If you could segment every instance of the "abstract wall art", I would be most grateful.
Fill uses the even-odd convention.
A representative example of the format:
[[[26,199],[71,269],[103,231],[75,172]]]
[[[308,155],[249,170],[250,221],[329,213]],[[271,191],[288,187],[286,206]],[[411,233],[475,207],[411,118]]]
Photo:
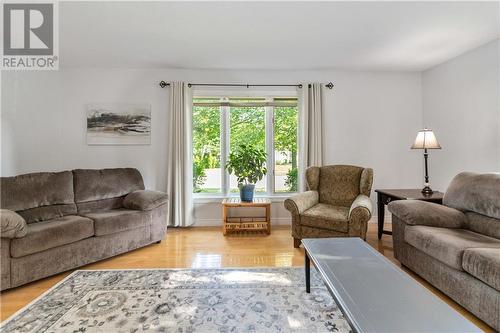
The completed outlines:
[[[151,106],[148,104],[120,104],[88,104],[86,112],[87,124],[87,128],[86,137],[88,145],[149,145],[151,142]]]

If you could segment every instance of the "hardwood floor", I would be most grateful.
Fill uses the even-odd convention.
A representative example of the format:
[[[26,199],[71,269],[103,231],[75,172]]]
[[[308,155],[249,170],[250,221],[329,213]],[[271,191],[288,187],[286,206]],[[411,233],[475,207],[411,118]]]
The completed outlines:
[[[207,268],[230,267],[277,267],[302,266],[304,262],[304,249],[294,249],[289,227],[274,227],[270,236],[263,233],[250,233],[230,235],[224,238],[220,227],[197,227],[184,229],[169,228],[167,238],[159,244],[155,244],[106,260],[85,266],[79,269],[116,269],[139,268]],[[68,271],[33,283],[0,293],[0,319],[4,320],[42,294],[72,272]],[[394,259],[392,245],[392,237],[385,234],[380,242],[377,238],[376,223],[370,223],[367,239],[368,243],[401,268],[400,264]],[[413,277],[483,330],[487,332],[494,332],[491,328],[446,296],[412,273],[403,268]],[[390,230],[389,224],[385,228]]]

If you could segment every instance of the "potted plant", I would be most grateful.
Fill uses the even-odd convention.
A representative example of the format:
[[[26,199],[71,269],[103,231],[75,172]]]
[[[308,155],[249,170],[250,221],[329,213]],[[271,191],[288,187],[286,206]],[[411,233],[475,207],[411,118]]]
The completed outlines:
[[[252,202],[254,194],[255,183],[263,178],[267,173],[267,168],[265,167],[266,159],[266,154],[264,150],[255,147],[251,145],[242,144],[237,147],[238,148],[229,154],[229,159],[225,166],[230,174],[234,174],[237,178],[241,201]]]

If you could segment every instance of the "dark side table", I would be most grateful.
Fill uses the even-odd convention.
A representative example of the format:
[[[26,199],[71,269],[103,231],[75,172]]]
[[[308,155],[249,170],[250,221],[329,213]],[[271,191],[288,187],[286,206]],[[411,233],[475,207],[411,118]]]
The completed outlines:
[[[439,204],[442,204],[442,201],[444,193],[438,191],[434,191],[432,195],[424,195],[421,191],[421,189],[378,189],[374,191],[377,193],[378,217],[378,239],[381,239],[382,234],[387,234],[392,235],[392,232],[383,230],[385,213],[385,205],[386,205],[393,201],[400,200],[418,200],[427,201]]]

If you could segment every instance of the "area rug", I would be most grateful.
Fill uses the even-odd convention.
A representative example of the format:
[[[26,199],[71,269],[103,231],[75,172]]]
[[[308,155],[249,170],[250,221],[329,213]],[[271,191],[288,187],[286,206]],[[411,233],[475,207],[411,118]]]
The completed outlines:
[[[350,327],[325,287],[316,271],[311,272],[311,294],[305,293],[304,270],[299,268],[263,268],[258,269],[186,269],[76,271],[46,293],[3,323],[0,330],[4,332],[55,332],[59,333],[94,332],[174,332],[178,333],[199,332],[344,332],[351,332]]]

